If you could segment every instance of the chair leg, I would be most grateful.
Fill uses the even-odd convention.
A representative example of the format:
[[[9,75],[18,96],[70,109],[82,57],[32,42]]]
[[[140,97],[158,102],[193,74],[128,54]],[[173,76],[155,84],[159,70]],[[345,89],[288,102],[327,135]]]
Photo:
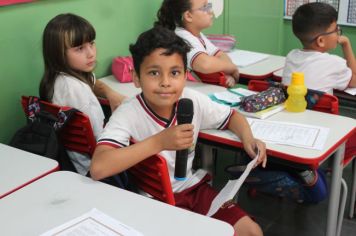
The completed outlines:
[[[342,177],[341,182],[341,192],[339,210],[338,215],[338,219],[336,232],[336,236],[340,236],[341,232],[342,224],[344,216],[345,207],[346,203],[348,189],[347,186],[346,182]]]
[[[352,162],[352,176],[351,189],[350,198],[349,213],[349,217],[351,220],[354,216],[355,205],[356,197],[356,160],[355,158]]]

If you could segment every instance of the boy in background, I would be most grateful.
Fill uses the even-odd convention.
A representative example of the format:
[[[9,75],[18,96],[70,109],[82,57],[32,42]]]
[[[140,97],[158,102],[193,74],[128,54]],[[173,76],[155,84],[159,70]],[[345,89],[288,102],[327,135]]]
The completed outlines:
[[[125,170],[145,159],[158,153],[166,159],[176,203],[176,206],[205,215],[217,193],[208,183],[210,177],[206,172],[200,169],[196,171],[191,170],[194,157],[194,148],[197,141],[199,130],[204,129],[223,129],[228,128],[240,138],[246,151],[251,158],[255,158],[257,148],[260,152],[257,163],[266,166],[266,151],[264,143],[254,138],[246,119],[240,114],[225,106],[212,102],[209,97],[184,87],[187,74],[187,53],[190,49],[186,43],[172,31],[161,27],[156,27],[141,34],[134,45],[129,46],[133,58],[135,71],[133,75],[135,86],[142,88],[142,93],[132,98],[115,110],[98,141],[98,145],[94,153],[90,170],[92,178],[98,180]],[[227,203],[211,217],[222,220],[233,225],[238,235],[262,235],[261,229],[240,207],[233,203]],[[192,100],[194,112],[193,120],[191,124],[176,125],[176,104],[180,98],[188,98]],[[178,181],[174,179],[176,150],[189,149],[186,181]],[[136,144],[130,145],[130,138],[136,140]]]
[[[283,74],[282,83],[286,85],[290,85],[291,76],[292,72],[303,72],[305,77],[305,84],[307,88],[322,91],[333,95],[333,89],[344,90],[348,87],[356,87],[356,60],[349,39],[345,36],[341,35],[341,30],[337,24],[337,11],[330,5],[325,3],[313,2],[301,6],[297,9],[292,18],[292,22],[293,32],[303,45],[303,49],[293,49],[287,56]],[[329,54],[328,51],[336,48],[339,43],[342,47],[344,59],[338,56]]]

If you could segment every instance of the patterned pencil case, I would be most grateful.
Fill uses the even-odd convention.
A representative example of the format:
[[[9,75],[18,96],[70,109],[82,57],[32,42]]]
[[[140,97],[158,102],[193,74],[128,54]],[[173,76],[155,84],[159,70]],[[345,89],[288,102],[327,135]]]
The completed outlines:
[[[245,111],[248,112],[257,112],[265,109],[272,106],[277,105],[284,102],[286,100],[286,96],[284,91],[282,88],[272,87],[271,87],[266,90],[256,94],[245,97],[242,98],[240,107]]]

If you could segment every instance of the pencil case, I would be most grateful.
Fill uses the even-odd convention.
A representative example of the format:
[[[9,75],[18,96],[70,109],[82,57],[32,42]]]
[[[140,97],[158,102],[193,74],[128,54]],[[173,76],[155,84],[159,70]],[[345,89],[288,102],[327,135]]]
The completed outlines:
[[[259,93],[248,96],[242,98],[240,107],[245,111],[248,112],[257,112],[265,109],[272,106],[282,103],[286,100],[286,96],[282,88],[272,87],[271,87],[266,90]]]

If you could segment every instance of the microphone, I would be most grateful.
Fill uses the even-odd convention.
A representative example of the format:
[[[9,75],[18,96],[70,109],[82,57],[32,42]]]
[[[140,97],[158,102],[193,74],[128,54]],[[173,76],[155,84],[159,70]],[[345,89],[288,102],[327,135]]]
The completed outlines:
[[[187,124],[192,122],[193,114],[193,105],[192,100],[191,100],[187,98],[183,98],[178,101],[177,112],[177,121],[178,125],[183,124]],[[188,154],[188,149],[182,149],[184,150],[180,150],[176,151],[175,169],[174,178],[177,180],[182,181],[186,179],[187,164]]]

